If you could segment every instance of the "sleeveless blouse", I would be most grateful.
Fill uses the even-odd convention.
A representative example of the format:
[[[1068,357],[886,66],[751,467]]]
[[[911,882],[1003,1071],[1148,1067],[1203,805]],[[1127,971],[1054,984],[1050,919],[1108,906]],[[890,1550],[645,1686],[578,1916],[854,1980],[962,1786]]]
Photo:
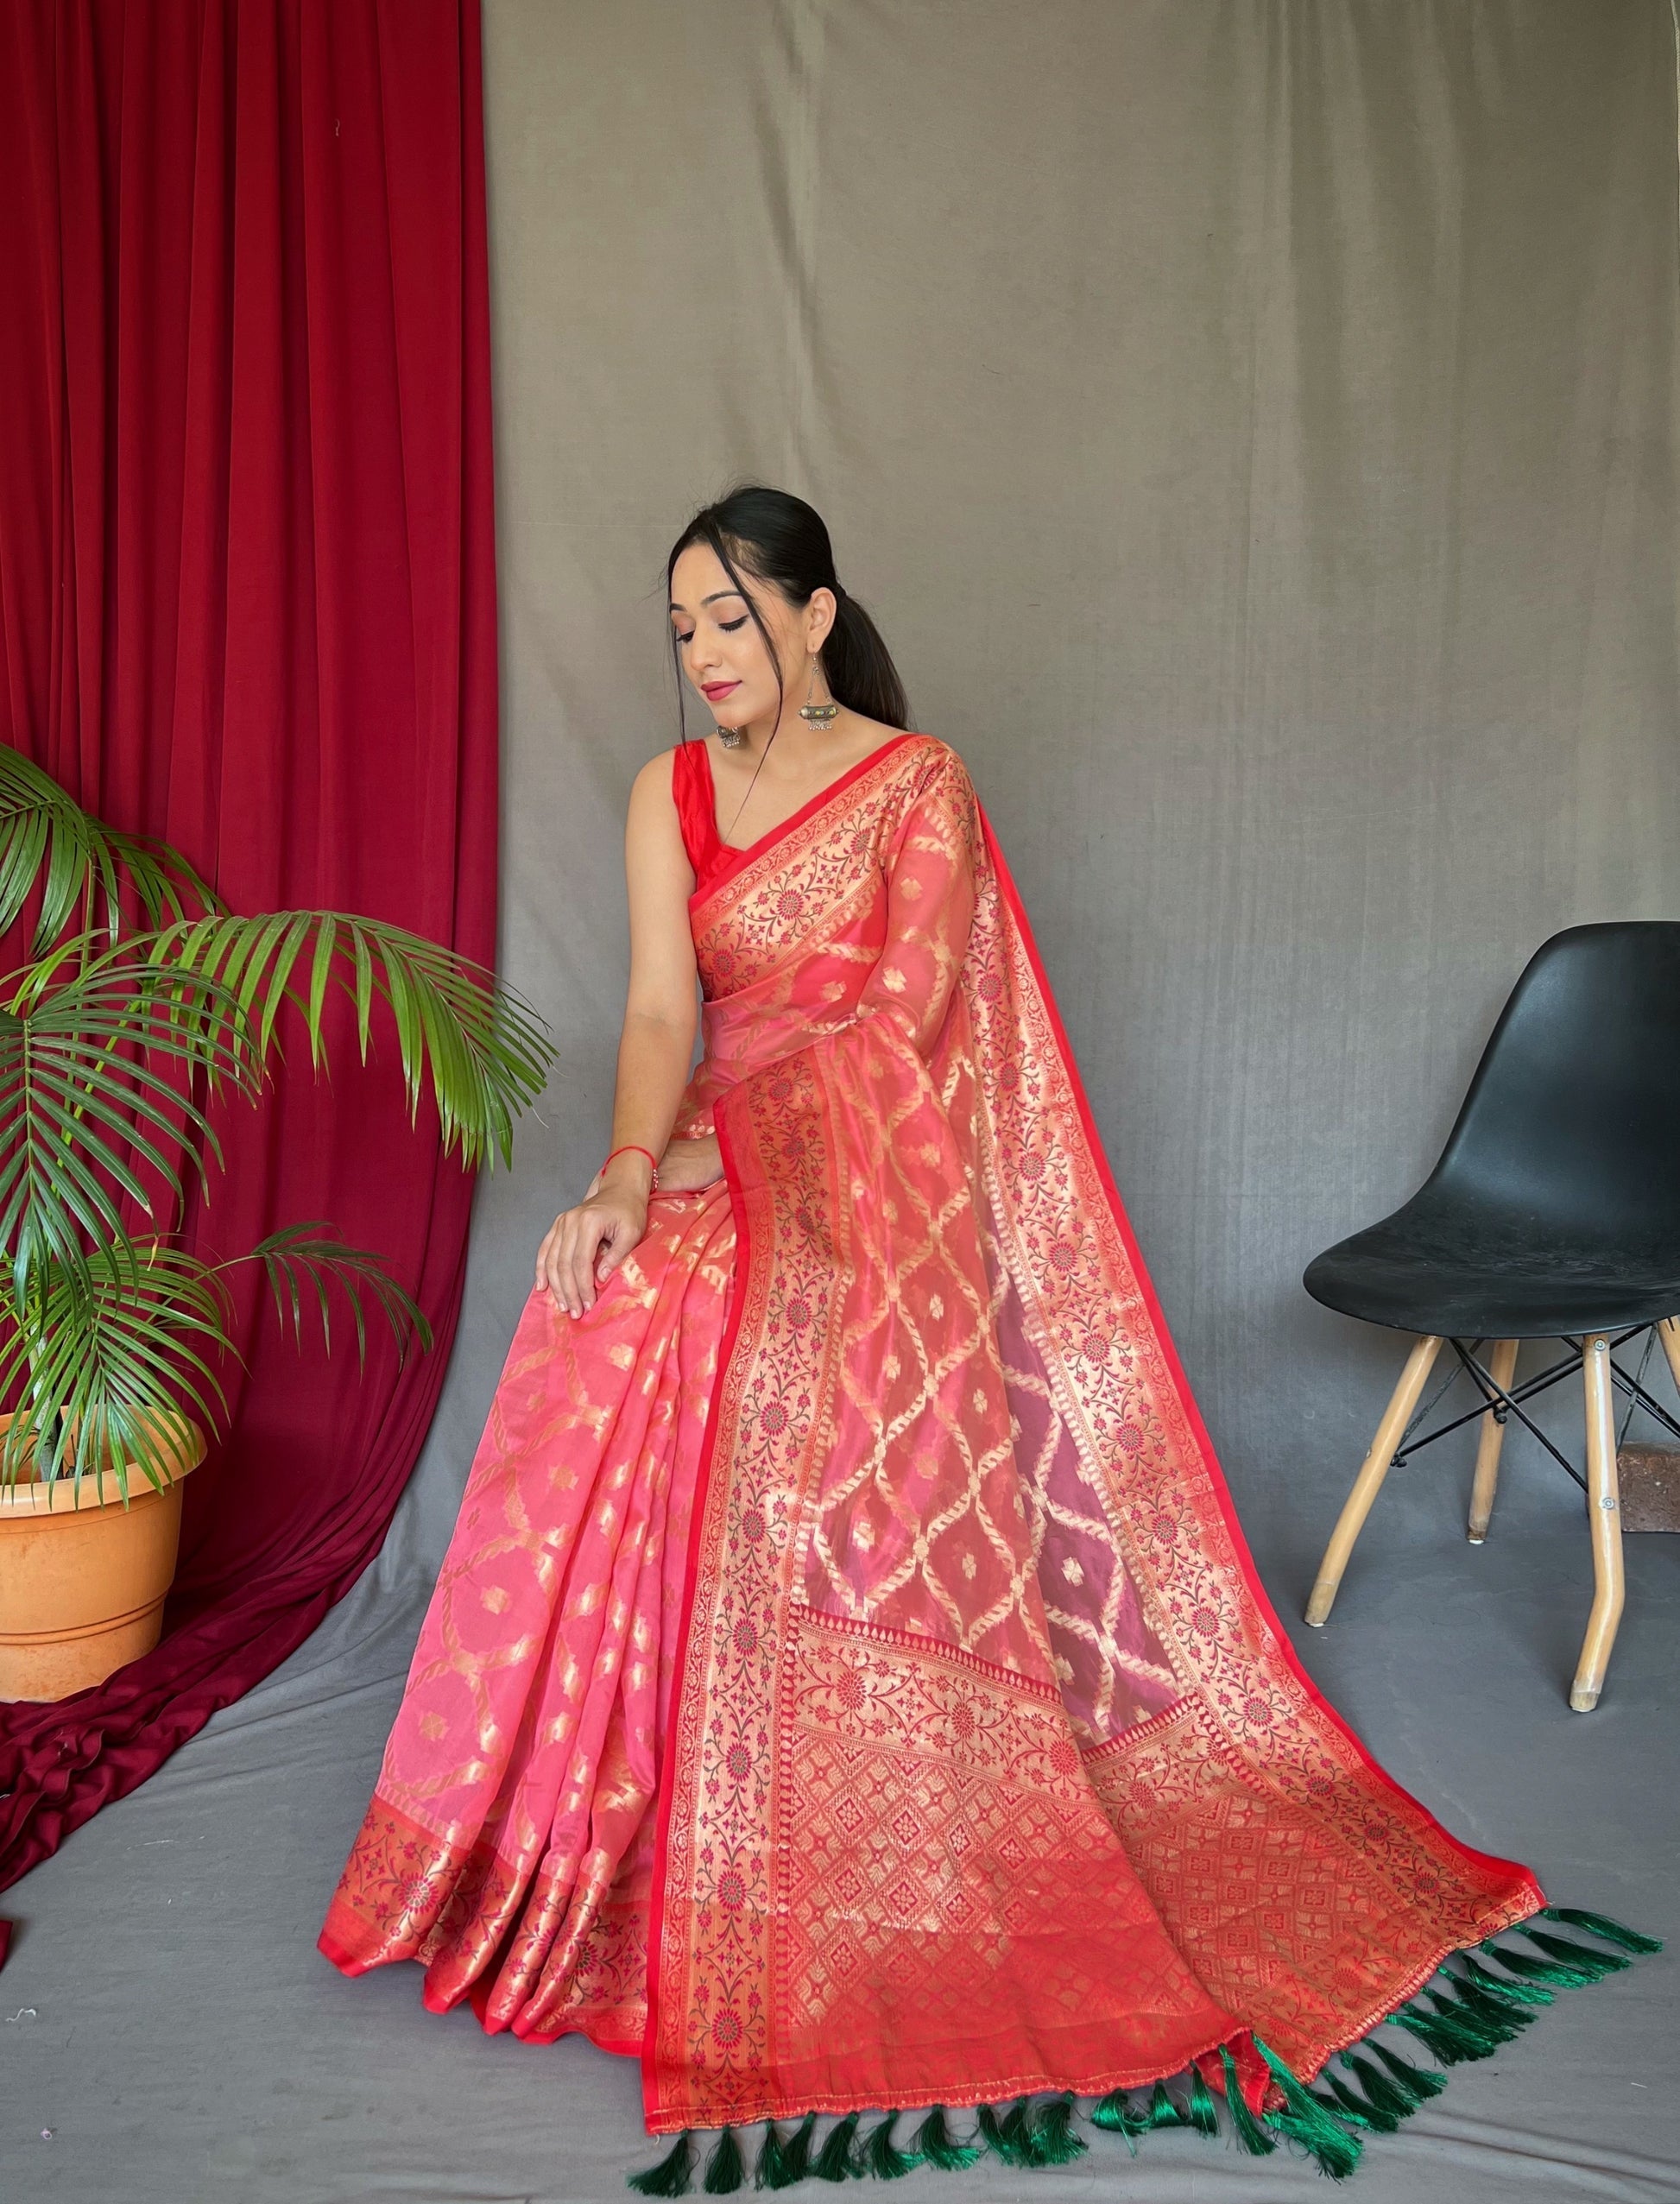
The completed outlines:
[[[717,827],[715,791],[706,742],[702,739],[684,741],[675,748],[673,758],[673,794],[686,852],[696,876],[697,892],[709,884],[713,875],[724,870],[740,854],[723,843]]]

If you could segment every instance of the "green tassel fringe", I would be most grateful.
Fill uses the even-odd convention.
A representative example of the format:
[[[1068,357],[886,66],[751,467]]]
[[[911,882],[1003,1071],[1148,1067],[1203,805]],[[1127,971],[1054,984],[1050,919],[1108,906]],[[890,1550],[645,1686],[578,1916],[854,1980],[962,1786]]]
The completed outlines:
[[[984,2154],[976,2144],[957,2142],[951,2133],[944,2106],[934,2106],[929,2112],[913,2137],[913,2147],[919,2159],[940,2170],[950,2171],[966,2169]]]
[[[1246,2150],[1254,2156],[1269,2155],[1276,2147],[1275,2138],[1257,2122],[1244,2101],[1233,2056],[1227,2046],[1220,2045],[1219,2053],[1224,2072],[1227,2108],[1235,2132]]]
[[[1189,2124],[1198,2132],[1208,2138],[1216,2135],[1218,2128],[1217,2110],[1214,2098],[1198,2065],[1192,2064],[1191,2084],[1188,2108]]]
[[[1588,1987],[1601,1979],[1597,1974],[1550,1960],[1543,1960],[1519,1949],[1506,1948],[1491,1938],[1480,1948],[1520,1979],[1530,1983],[1541,1983],[1557,1988]]]
[[[1476,1986],[1507,2000],[1540,2008],[1555,2003],[1554,1990],[1516,1978],[1497,1976],[1468,1953],[1455,1955],[1454,1966],[1457,1971],[1450,1979],[1472,1981]]]
[[[767,2122],[755,2173],[755,2186],[761,2188],[778,2189],[797,2184],[806,2177],[810,2170],[810,2150],[818,2116],[811,2112],[791,2138],[784,2141],[774,2121]]]
[[[1446,2067],[1488,2057],[1518,2038],[1560,1989],[1590,1986],[1664,1948],[1661,1942],[1595,1912],[1551,1906],[1503,1936],[1525,1936],[1532,1951],[1488,1937],[1476,1948],[1500,1973],[1469,1951],[1456,1952],[1424,1990],[1388,2017]],[[970,2167],[988,2150],[1006,2164],[1025,2169],[1072,2163],[1089,2148],[1075,2126],[1075,2100],[1065,2093],[1037,2105],[1026,2095],[1007,2108],[976,2106],[976,2132],[966,2142],[953,2137],[944,2106],[928,2109],[906,2150],[893,2140],[899,2112],[888,2112],[860,2140],[860,2112],[839,2117],[813,2158],[818,2113],[810,2112],[786,2138],[774,2121],[767,2121],[753,2182],[758,2188],[781,2189],[813,2177],[834,2182],[864,2176],[895,2181],[921,2164],[951,2172]],[[1242,2098],[1231,2049],[1219,2046],[1229,2125],[1244,2149],[1256,2157],[1272,2153],[1280,2135],[1303,2145],[1331,2179],[1346,2179],[1361,2160],[1361,2130],[1386,2134],[1446,2087],[1445,2076],[1412,2064],[1372,2036],[1337,2057],[1358,2088],[1324,2071],[1318,2090],[1310,2088],[1257,2037],[1253,2038],[1285,2102],[1258,2121]],[[1144,2104],[1118,2087],[1092,2105],[1091,2125],[1124,2137],[1129,2150],[1152,2128],[1189,2127],[1206,2137],[1218,2132],[1218,2104],[1198,2063],[1191,2063],[1187,2107],[1159,2080]],[[685,2131],[659,2163],[628,2176],[628,2186],[646,2197],[674,2198],[691,2194],[694,2175],[694,2135]],[[700,2184],[708,2195],[734,2195],[747,2181],[737,2131],[728,2125],[718,2133]],[[1541,1919],[1598,1939],[1607,1950],[1538,1928]]]
[[[1379,2109],[1367,2100],[1361,2097],[1340,2080],[1326,2072],[1322,2077],[1323,2087],[1330,2092],[1328,2099],[1315,2092],[1315,2099],[1328,2110],[1360,2127],[1380,2133],[1397,2132],[1402,2116]]]
[[[919,2162],[916,2156],[897,2150],[892,2140],[893,2130],[900,2113],[889,2111],[865,2140],[860,2157],[861,2168],[877,2179],[888,2180],[900,2178],[911,2172]]]
[[[995,2108],[982,2104],[976,2108],[979,2137],[984,2147],[1004,2162],[1013,2165],[1018,2163],[1013,2142],[1006,2138]]]
[[[1410,2094],[1414,2107],[1439,2095],[1447,2087],[1445,2077],[1414,2066],[1407,2060],[1380,2043],[1371,2040],[1367,2047],[1381,2062],[1397,2085]]]
[[[1001,2123],[999,2131],[1001,2152],[1011,2164],[1031,2170],[1038,2164],[1033,2138],[1028,2121],[1030,2100],[1024,2098],[1017,2100]]]
[[[1256,2034],[1252,2039],[1286,2098],[1283,2110],[1267,2116],[1269,2124],[1303,2146],[1330,2180],[1348,2178],[1359,2165],[1363,2147],[1357,2135],[1349,2133],[1336,2113],[1311,2094],[1290,2068]]]
[[[1491,2056],[1506,2043],[1513,2039],[1517,2030],[1504,2031],[1493,2024],[1478,2021],[1451,1999],[1424,1992],[1387,2018],[1420,2040],[1441,2064],[1449,2067]]]
[[[1052,2099],[1040,2108],[1033,2123],[1031,2131],[1036,2155],[1034,2163],[1040,2166],[1067,2164],[1088,2151],[1088,2143],[1071,2128],[1075,2101],[1070,2095]]]
[[[1584,1974],[1588,1983],[1595,1982],[1611,1973],[1625,1970],[1632,1967],[1632,1958],[1620,1952],[1601,1953],[1572,1940],[1557,1937],[1526,1925],[1523,1933],[1550,1959]]]
[[[703,2183],[704,2192],[712,2195],[734,2194],[743,2186],[745,2169],[740,2147],[733,2127],[726,2125],[722,2131],[709,2158]]]
[[[1165,2081],[1156,2081],[1145,2113],[1147,2129],[1191,2125],[1190,2115],[1168,2092]]]
[[[1488,2056],[1519,2038],[1523,2030],[1532,2024],[1534,2016],[1516,2005],[1502,2009],[1466,1984],[1443,1990],[1430,1989],[1423,1993],[1432,2012],[1452,2026],[1465,2038],[1475,2037],[1487,2047],[1481,2056]]]
[[[1106,2131],[1120,2133],[1134,2148],[1134,2138],[1147,2131],[1151,2125],[1147,2113],[1140,2112],[1132,2106],[1128,2091],[1117,2088],[1098,2101],[1093,2107],[1089,2116],[1093,2125]]]
[[[843,2182],[851,2177],[856,2170],[853,2157],[853,2144],[862,2115],[854,2112],[843,2116],[831,2131],[812,2169],[814,2177],[830,2182]]]
[[[1543,1917],[1583,1930],[1636,1955],[1654,1955],[1663,1949],[1663,1942],[1627,1927],[1595,1912],[1577,1909],[1549,1905],[1542,1909]]]
[[[627,2185],[646,2196],[660,2198],[679,2197],[688,2194],[692,2184],[692,2145],[690,2134],[686,2130],[679,2135],[668,2156],[655,2166],[629,2175]]]
[[[1340,2062],[1362,2086],[1363,2096],[1360,2101],[1367,2107],[1373,2122],[1382,2131],[1392,2131],[1417,2109],[1419,2100],[1369,2060],[1348,2050],[1340,2055]],[[1332,2087],[1340,2087],[1332,2080]],[[1393,2123],[1386,2128],[1382,2123]]]
[[[1448,1976],[1455,1994],[1464,2010],[1477,2020],[1512,2030],[1511,2041],[1539,2017],[1536,2011],[1518,2001],[1509,2000],[1496,1992],[1487,1991],[1471,1980]]]
[[[1588,1986],[1631,1966],[1630,1955],[1645,1955],[1662,1948],[1661,1942],[1601,1916],[1581,1910],[1547,1907],[1539,1917],[1559,1921],[1596,1936],[1620,1948],[1609,1953],[1538,1929],[1532,1921],[1521,1924],[1520,1930],[1545,1956],[1539,1959],[1522,1950],[1507,1948],[1494,1938],[1487,1939],[1480,1948],[1522,1980],[1563,1987]]]

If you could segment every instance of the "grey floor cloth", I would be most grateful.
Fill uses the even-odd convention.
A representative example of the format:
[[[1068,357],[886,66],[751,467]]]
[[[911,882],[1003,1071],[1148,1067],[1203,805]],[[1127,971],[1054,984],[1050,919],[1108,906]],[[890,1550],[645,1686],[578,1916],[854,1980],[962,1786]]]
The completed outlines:
[[[413,1967],[345,1982],[313,1950],[319,1921],[373,1780],[417,1626],[425,1586],[404,1566],[386,1559],[284,1668],[0,1901],[21,1924],[0,1987],[0,2199],[134,2204],[351,2204],[370,2199],[487,2204],[492,2200],[625,2199],[624,2171],[647,2161],[635,2067],[575,2042],[542,2049],[484,2036],[469,2013],[427,2015]],[[1680,1939],[1674,1874],[1680,1765],[1671,1689],[1680,1600],[1680,1538],[1630,1538],[1628,1610],[1603,1705],[1589,1718],[1569,1715],[1563,1696],[1585,1612],[1587,1556],[1578,1495],[1532,1446],[1513,1439],[1494,1536],[1476,1552],[1459,1530],[1462,1464],[1423,1456],[1407,1505],[1374,1516],[1326,1632],[1295,1631],[1313,1674],[1391,1770],[1467,1841],[1533,1863],[1552,1894]],[[1374,2139],[1351,2194],[1371,2204],[1539,2204],[1680,2196],[1680,1951],[1588,1991],[1564,1992],[1518,2047],[1466,2069],[1397,2137]],[[1134,2159],[1106,2136],[1071,2169],[1023,2176],[989,2163],[963,2177],[918,2171],[900,2196],[1105,2196],[1274,2204],[1326,2195],[1311,2163],[1282,2151],[1261,2163],[1185,2133],[1151,2136]],[[1296,1618],[1336,1497],[1303,1493],[1292,1531],[1266,1538],[1261,1569],[1286,1620]]]

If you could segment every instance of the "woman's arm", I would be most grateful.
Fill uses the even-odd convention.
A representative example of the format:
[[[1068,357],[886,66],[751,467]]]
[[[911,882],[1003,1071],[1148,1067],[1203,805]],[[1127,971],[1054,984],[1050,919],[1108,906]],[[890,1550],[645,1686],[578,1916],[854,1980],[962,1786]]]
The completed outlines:
[[[697,970],[686,901],[695,885],[671,793],[671,757],[668,752],[643,767],[632,788],[626,832],[626,865],[630,919],[631,975],[619,1054],[610,1149],[620,1149],[581,1203],[558,1216],[538,1252],[536,1278],[574,1317],[593,1305],[599,1288],[644,1235],[653,1167],[638,1147],[662,1155],[689,1076],[697,1025]]]

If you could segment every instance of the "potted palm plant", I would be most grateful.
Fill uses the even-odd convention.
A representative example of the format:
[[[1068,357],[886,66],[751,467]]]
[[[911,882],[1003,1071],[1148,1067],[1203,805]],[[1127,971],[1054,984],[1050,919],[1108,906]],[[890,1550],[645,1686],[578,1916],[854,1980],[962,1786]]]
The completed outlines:
[[[319,910],[235,915],[174,849],[104,826],[28,759],[0,748],[0,932],[27,942],[28,960],[0,979],[0,1699],[54,1700],[97,1682],[156,1643],[178,1544],[182,1483],[227,1412],[223,1376],[234,1349],[231,1279],[239,1264],[262,1266],[281,1321],[300,1328],[307,1309],[326,1326],[333,1295],[347,1296],[363,1355],[369,1304],[393,1327],[400,1348],[432,1344],[423,1312],[374,1251],[348,1246],[329,1224],[295,1222],[228,1261],[210,1261],[182,1243],[188,1189],[224,1162],[212,1105],[262,1094],[287,1020],[325,1069],[332,1001],[345,998],[363,1064],[378,1020],[394,1031],[412,1118],[429,1080],[445,1145],[471,1166],[509,1157],[514,1116],[540,1093],[553,1051],[540,1021],[489,973],[416,934],[359,917]]]

